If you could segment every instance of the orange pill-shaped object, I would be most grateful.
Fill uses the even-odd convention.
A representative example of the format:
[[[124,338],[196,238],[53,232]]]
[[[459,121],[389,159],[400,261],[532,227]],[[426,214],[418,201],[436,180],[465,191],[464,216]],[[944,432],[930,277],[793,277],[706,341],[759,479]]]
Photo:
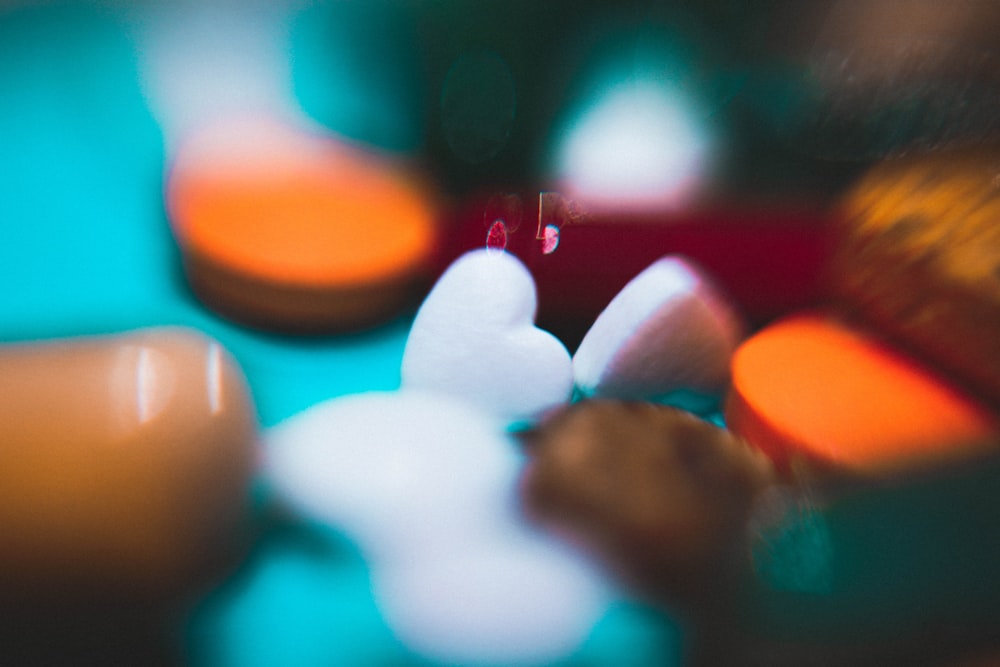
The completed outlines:
[[[100,593],[102,599],[174,597],[212,579],[238,555],[247,531],[251,481],[258,457],[256,415],[241,372],[219,344],[193,331],[177,328],[154,328],[113,336],[0,346],[0,596],[19,592],[37,596]]]
[[[429,283],[437,249],[438,220],[430,191],[394,162],[324,136],[310,134],[270,119],[242,119],[206,126],[182,142],[168,176],[166,200],[173,231],[183,256],[186,275],[196,295],[214,310],[239,321],[265,329],[298,333],[320,333],[359,329],[389,319],[420,299]]]
[[[728,427],[770,455],[779,465],[788,466],[798,460],[863,474],[886,472],[963,455],[980,446],[974,444],[994,437],[1000,427],[997,417],[926,368],[880,341],[829,316],[807,312],[772,324],[741,344],[732,360],[732,386],[725,413]]]

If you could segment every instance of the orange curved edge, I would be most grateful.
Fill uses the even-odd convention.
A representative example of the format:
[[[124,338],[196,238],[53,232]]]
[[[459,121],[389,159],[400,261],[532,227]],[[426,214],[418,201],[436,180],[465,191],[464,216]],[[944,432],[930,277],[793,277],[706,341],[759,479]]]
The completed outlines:
[[[427,270],[441,238],[433,195],[395,164],[323,137],[308,137],[284,128],[253,126],[262,138],[258,152],[238,143],[213,142],[213,136],[193,137],[180,151],[167,176],[165,196],[172,227],[182,251],[190,250],[233,271],[279,284],[334,288],[397,280],[402,276]]]
[[[725,409],[728,427],[769,455],[781,467],[798,455],[860,472],[870,472],[914,462],[951,457],[997,435],[1000,425],[996,416],[928,369],[868,336],[821,314],[803,314],[775,323],[744,342],[732,358],[732,391]]]

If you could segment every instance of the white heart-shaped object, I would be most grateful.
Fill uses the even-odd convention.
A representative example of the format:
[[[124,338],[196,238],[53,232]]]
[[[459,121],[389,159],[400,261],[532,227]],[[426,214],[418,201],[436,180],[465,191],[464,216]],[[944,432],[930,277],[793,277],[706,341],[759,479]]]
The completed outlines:
[[[455,261],[440,278],[418,311],[405,347],[401,368],[402,386],[443,392],[478,403],[482,408],[508,420],[529,419],[569,399],[573,385],[571,356],[561,342],[551,334],[535,327],[536,293],[533,277],[519,260],[504,251],[482,249],[467,253]]]
[[[679,256],[667,256],[658,260],[629,282],[602,312],[583,339],[573,358],[574,379],[578,388],[586,395],[626,398],[658,398],[677,390],[690,390],[712,394],[722,391],[728,381],[730,358],[743,336],[744,326],[734,307],[719,292],[703,272],[687,259]]]
[[[476,543],[436,558],[423,557],[372,570],[373,593],[384,620],[399,640],[408,648],[438,663],[452,665],[538,665],[561,664],[586,640],[611,603],[610,587],[594,567],[580,556],[538,535],[520,539]]]
[[[341,529],[356,542],[370,560],[392,559],[419,543],[450,544],[453,539],[467,540],[479,531],[491,530],[498,516],[509,517],[516,502],[515,483],[523,456],[501,421],[466,402],[443,395],[414,391],[360,393],[328,400],[282,422],[265,433],[265,474],[272,485],[292,506],[305,515]]]

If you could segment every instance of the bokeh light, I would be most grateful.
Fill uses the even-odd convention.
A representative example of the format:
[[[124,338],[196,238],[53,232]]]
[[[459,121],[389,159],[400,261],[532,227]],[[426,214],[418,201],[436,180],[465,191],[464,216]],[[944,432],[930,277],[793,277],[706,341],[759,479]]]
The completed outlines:
[[[612,84],[592,105],[581,113],[567,132],[559,150],[557,172],[561,190],[595,206],[675,208],[686,202],[695,192],[707,173],[710,145],[706,131],[696,123],[691,103],[682,92],[657,81],[645,80]]]

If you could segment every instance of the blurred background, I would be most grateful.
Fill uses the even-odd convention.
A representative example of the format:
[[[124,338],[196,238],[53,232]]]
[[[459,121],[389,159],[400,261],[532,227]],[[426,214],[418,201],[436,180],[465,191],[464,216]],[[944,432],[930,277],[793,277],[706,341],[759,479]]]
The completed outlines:
[[[675,154],[674,172],[686,168],[724,193],[754,194],[835,188],[859,163],[898,153],[995,138],[998,67],[994,35],[1000,16],[994,2],[972,0],[945,6],[930,0],[857,2],[734,1],[516,2],[483,1],[255,2],[243,3],[138,3],[109,7],[123,19],[135,47],[142,89],[156,119],[171,132],[204,115],[247,106],[300,111],[344,137],[383,149],[420,155],[450,192],[491,185],[548,184],[561,178],[583,178],[570,156],[574,150],[609,151],[609,141],[627,149],[651,142],[632,169],[661,167],[658,152]]]

